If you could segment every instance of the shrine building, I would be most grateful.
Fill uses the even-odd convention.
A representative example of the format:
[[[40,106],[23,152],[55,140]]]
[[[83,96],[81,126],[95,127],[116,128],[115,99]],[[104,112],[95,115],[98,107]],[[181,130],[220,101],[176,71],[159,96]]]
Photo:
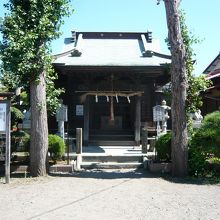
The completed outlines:
[[[70,134],[74,134],[76,128],[83,128],[83,145],[139,145],[141,136],[141,126],[147,126],[149,133],[155,131],[153,120],[153,106],[161,103],[161,87],[170,81],[169,66],[172,57],[161,53],[159,41],[152,37],[152,32],[77,32],[73,31],[71,37],[65,39],[63,52],[54,56],[53,65],[59,77],[57,86],[65,88],[65,92],[62,96],[63,102],[68,108],[68,121],[66,124],[66,128]]]

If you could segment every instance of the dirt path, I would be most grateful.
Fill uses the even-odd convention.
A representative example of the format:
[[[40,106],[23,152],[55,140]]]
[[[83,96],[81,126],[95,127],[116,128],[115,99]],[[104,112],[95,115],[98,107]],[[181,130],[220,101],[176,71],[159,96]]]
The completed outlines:
[[[155,219],[159,220],[174,219],[214,219],[212,220],[220,219],[220,185],[204,185],[188,183],[174,183],[159,177],[150,175],[142,170],[137,171],[131,170],[114,170],[102,171],[94,170],[80,173],[75,173],[70,175],[52,176],[37,179],[31,178],[23,179],[15,178],[10,185],[6,185],[0,182],[0,219],[9,220],[15,220],[42,219],[49,220],[68,219],[99,220],[114,219],[126,220],[131,219],[138,220]]]

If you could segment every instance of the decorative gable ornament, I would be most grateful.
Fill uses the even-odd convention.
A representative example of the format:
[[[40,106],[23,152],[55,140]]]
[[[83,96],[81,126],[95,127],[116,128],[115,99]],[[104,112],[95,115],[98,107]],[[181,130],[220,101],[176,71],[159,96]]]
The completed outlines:
[[[71,52],[71,56],[74,57],[80,57],[82,53],[83,52],[78,51],[80,50],[75,49]]]

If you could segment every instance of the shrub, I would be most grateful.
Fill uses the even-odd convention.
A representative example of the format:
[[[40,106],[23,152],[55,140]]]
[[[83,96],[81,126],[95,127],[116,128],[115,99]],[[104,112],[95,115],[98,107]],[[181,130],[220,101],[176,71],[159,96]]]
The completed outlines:
[[[171,139],[172,137],[171,132],[168,132],[168,133],[161,136],[159,138],[156,142],[155,146],[157,153],[158,159],[161,160],[165,160],[170,161],[171,159]]]
[[[65,144],[62,138],[56,135],[51,134],[49,135],[48,136],[48,150],[52,159],[55,161],[59,159],[61,159],[65,152]]]
[[[207,171],[208,173],[207,159],[211,156],[213,156],[220,157],[220,111],[217,111],[207,115],[204,119],[201,126],[195,133],[192,137],[191,141],[189,145],[189,174],[196,176],[203,176]]]
[[[206,153],[202,150],[202,148],[192,144],[189,145],[188,158],[188,167],[189,175],[194,176],[204,176],[207,171],[207,163],[206,159],[207,157]]]
[[[209,114],[205,117],[203,122],[201,126],[196,132],[192,139],[192,145],[194,146],[201,147],[203,152],[204,152],[207,154],[211,154],[217,157],[220,157],[220,111],[217,111],[210,114]]]
[[[11,151],[14,152],[19,152],[23,151],[24,152],[28,152],[30,147],[30,135],[27,133],[23,131],[16,131],[11,133]]]
[[[212,157],[214,158],[210,158],[209,161],[211,163],[213,163],[220,164],[220,158],[216,157]]]

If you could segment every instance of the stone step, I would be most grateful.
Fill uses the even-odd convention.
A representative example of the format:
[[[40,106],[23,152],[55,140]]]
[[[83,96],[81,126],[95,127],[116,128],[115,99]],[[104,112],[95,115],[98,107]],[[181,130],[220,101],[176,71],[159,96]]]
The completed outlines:
[[[103,146],[135,146],[135,141],[129,140],[90,140],[89,143],[89,145],[94,146],[100,146],[98,145]]]
[[[143,163],[141,162],[127,162],[123,163],[113,162],[107,162],[103,163],[97,162],[82,162],[81,167],[83,169],[123,169],[134,168],[138,168],[143,167]]]
[[[134,135],[134,131],[132,130],[118,130],[116,129],[112,130],[108,130],[101,129],[97,130],[91,130],[90,135],[96,136],[103,135]]]
[[[66,165],[60,164],[56,164],[51,166],[50,165],[49,171],[50,173],[63,172],[72,173],[74,171],[73,166],[74,165]]]
[[[149,159],[154,159],[155,157],[155,153],[153,152],[150,152],[146,153],[139,153],[125,154],[121,154],[115,153],[117,154],[96,153],[82,153],[81,156],[83,161],[88,162],[96,161],[101,162],[137,162],[142,162],[144,157],[148,158]],[[77,156],[77,154],[76,153],[72,153],[69,155],[69,159],[72,160],[76,160]],[[64,158],[67,159],[68,159],[67,153]]]
[[[75,159],[74,164],[75,169],[77,170],[82,168],[83,169],[118,169],[146,167],[147,162],[148,164],[149,159],[147,155],[148,154],[144,154],[138,153],[140,154],[124,155],[112,155],[96,154],[92,153],[88,154],[88,152],[85,156],[85,154],[79,155],[79,157]]]
[[[141,152],[133,153],[121,153],[114,152],[116,153],[82,153],[81,156],[83,161],[88,162],[96,161],[101,162],[137,162],[142,162],[144,156],[145,157],[151,157],[151,154],[154,156],[154,153],[140,153]],[[71,160],[76,160],[78,154],[74,153],[70,153],[69,158]],[[65,154],[65,159],[67,159],[67,154]]]
[[[115,162],[119,163],[134,162],[142,162],[143,160],[143,155],[82,155],[82,161],[85,162],[93,162],[93,161],[105,163],[108,162]]]
[[[110,140],[119,141],[134,141],[134,137],[135,139],[134,135],[126,134],[115,134],[111,135],[107,134],[100,134],[98,135],[90,135],[90,140],[93,141],[110,141],[108,140],[112,141]]]

